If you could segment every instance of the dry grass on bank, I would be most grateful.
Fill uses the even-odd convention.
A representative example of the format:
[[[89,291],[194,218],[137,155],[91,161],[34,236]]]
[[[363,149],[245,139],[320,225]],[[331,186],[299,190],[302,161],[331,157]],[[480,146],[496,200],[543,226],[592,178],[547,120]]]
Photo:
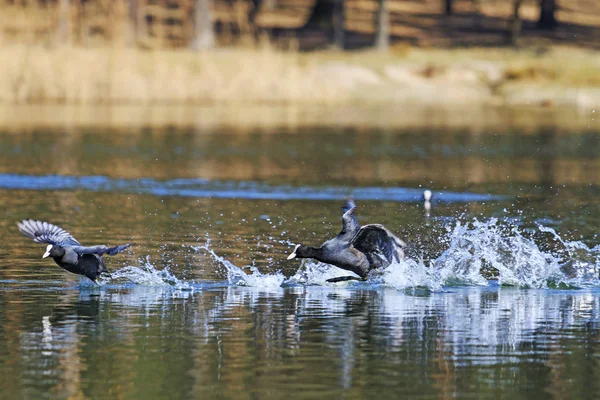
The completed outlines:
[[[428,49],[412,48],[405,44],[395,45],[387,53],[369,50],[346,52],[336,51],[298,52],[292,38],[289,51],[276,50],[266,39],[257,45],[254,34],[240,34],[244,48],[225,48],[204,52],[165,49],[149,50],[126,46],[135,42],[124,2],[111,9],[94,8],[91,0],[79,11],[71,7],[69,24],[61,24],[60,2],[41,7],[32,2],[0,4],[0,104],[64,103],[69,104],[173,104],[266,102],[271,103],[307,103],[314,104],[411,102],[416,104],[505,103],[513,99],[529,104],[532,98],[534,104],[600,104],[600,56],[593,50],[564,46],[547,47],[549,43],[566,43],[555,37],[530,36],[525,50],[488,47],[484,48]],[[454,22],[442,17],[439,1],[426,1],[418,3],[402,2],[402,14],[417,16],[428,10],[438,25],[437,35],[450,36],[447,31],[468,16],[504,21],[510,14],[506,4],[501,2],[483,2],[481,11],[473,12],[471,1],[457,1]],[[572,1],[573,13],[560,12],[561,27],[572,23],[591,28],[598,24],[588,17],[597,16],[600,11],[583,0]],[[528,20],[535,20],[537,3],[525,3],[522,16]],[[92,21],[103,20],[101,34],[91,32]],[[420,29],[425,37],[436,35],[426,23]],[[473,43],[482,43],[479,31],[472,31]],[[595,40],[592,35],[581,43]],[[430,38],[426,43],[440,43]],[[484,19],[477,23],[492,22]]]
[[[385,54],[371,51],[353,52],[319,52],[307,53],[277,51],[267,45],[253,49],[223,49],[206,52],[195,52],[187,50],[143,50],[121,47],[92,48],[9,45],[0,48],[0,102],[7,104],[42,103],[93,104],[97,103],[160,104],[187,104],[211,102],[251,102],[316,103],[373,102],[394,100],[395,93],[418,92],[426,84],[435,90],[437,86],[459,91],[463,84],[461,76],[447,72],[451,70],[460,72],[484,62],[487,70],[492,69],[496,73],[479,76],[467,84],[479,87],[483,92],[506,83],[522,82],[567,87],[600,86],[600,57],[594,52],[582,49],[558,47],[548,51],[496,49],[422,50],[399,47]],[[409,73],[402,81],[389,74],[390,67],[407,69]]]
[[[122,48],[97,48],[91,49],[64,47],[51,49],[42,47],[11,46],[0,49],[4,73],[0,75],[0,101],[11,103],[59,102],[70,103],[186,103],[212,101],[283,100],[293,101],[313,98],[318,101],[328,101],[336,98],[335,86],[316,85],[314,75],[310,73],[309,68],[301,66],[297,54],[280,54],[271,50],[251,51],[242,50],[202,53],[170,50],[150,51]]]

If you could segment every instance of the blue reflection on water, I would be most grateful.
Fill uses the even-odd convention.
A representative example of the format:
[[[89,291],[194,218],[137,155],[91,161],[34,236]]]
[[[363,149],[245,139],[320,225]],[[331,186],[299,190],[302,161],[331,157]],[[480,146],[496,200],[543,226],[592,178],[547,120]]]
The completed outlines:
[[[0,174],[0,189],[46,190],[83,190],[103,192],[119,192],[170,196],[284,200],[341,200],[349,196],[357,200],[379,200],[409,202],[422,200],[423,189],[386,187],[322,187],[275,185],[251,181],[216,181],[199,178],[185,179],[156,180],[151,178],[129,179],[118,179],[101,176],[74,176],[52,175],[38,176],[14,174]],[[506,199],[506,196],[463,192],[435,191],[434,200],[448,203],[461,202],[474,202]]]

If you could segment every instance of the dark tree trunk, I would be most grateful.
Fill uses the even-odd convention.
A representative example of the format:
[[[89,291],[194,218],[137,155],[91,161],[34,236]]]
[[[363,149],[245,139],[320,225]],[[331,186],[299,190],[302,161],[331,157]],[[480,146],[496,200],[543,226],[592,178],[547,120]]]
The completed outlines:
[[[378,0],[378,5],[376,27],[376,36],[375,45],[378,50],[386,50],[389,48],[390,24],[389,17],[389,13],[386,0]]]
[[[522,0],[513,0],[513,14],[509,25],[509,41],[512,46],[517,46],[518,42],[521,32],[522,22],[519,15],[520,7],[522,3]]]
[[[191,44],[192,49],[197,50],[203,50],[213,48],[215,47],[215,37],[212,19],[211,5],[211,0],[196,0],[194,12],[194,37]]]
[[[445,14],[448,15],[452,15],[453,13],[453,0],[445,0]]]
[[[344,0],[334,0],[333,21],[333,42],[335,47],[340,49],[344,49],[345,45],[344,10]]]
[[[537,25],[541,29],[545,29],[550,30],[556,27],[558,23],[555,16],[556,6],[556,0],[540,0],[540,14]]]

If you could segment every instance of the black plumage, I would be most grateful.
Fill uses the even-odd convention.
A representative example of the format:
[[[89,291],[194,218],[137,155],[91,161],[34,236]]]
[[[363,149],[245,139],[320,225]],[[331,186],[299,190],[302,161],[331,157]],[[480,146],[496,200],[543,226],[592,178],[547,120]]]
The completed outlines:
[[[131,246],[131,244],[120,245],[109,247],[104,245],[90,246],[83,246],[69,233],[63,229],[55,225],[45,222],[33,220],[23,220],[17,224],[21,233],[39,243],[47,243],[46,253],[43,256],[43,258],[51,256],[58,265],[69,272],[85,276],[95,282],[98,277],[103,274],[109,274],[103,259],[103,255],[115,255]]]
[[[371,270],[385,268],[394,262],[398,262],[404,258],[404,249],[407,245],[382,225],[376,224],[369,224],[361,227],[355,216],[356,206],[350,199],[343,208],[345,212],[342,217],[342,229],[338,235],[322,244],[319,248],[301,245],[297,245],[287,259],[300,258],[313,258],[319,261],[333,265],[343,269],[351,271],[358,275],[362,280],[366,279]],[[351,276],[328,279],[329,283],[349,280],[358,278]]]

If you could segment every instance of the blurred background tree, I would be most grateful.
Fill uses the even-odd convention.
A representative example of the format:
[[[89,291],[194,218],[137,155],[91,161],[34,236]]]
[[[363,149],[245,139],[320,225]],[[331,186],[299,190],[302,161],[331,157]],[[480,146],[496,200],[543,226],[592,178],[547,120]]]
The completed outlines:
[[[556,0],[540,0],[540,14],[537,26],[542,29],[552,29],[556,27],[558,23],[555,16],[556,10]]]
[[[296,42],[299,49],[335,48],[345,50],[371,46],[384,50],[396,43],[442,47],[515,45],[523,38],[547,42],[570,43],[596,48],[600,33],[600,2],[588,0],[363,0],[0,0],[0,38],[4,41],[55,43],[89,46],[118,41],[144,48],[165,48],[186,47],[196,50],[225,46],[255,43],[266,36],[275,45]]]

